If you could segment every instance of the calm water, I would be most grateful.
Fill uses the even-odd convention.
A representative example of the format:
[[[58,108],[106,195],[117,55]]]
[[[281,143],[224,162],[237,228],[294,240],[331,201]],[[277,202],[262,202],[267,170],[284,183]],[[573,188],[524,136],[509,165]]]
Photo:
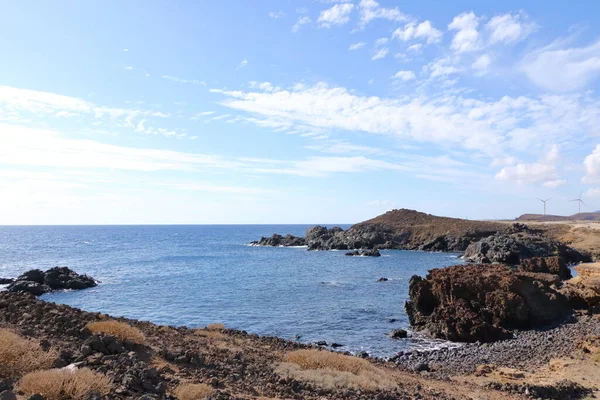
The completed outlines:
[[[88,274],[101,281],[98,287],[82,291],[56,293],[43,296],[45,300],[66,304],[87,310],[152,321],[161,324],[201,327],[214,322],[222,322],[228,327],[255,333],[291,339],[299,335],[302,342],[322,340],[344,344],[343,350],[356,351],[365,350],[374,355],[386,356],[407,348],[439,346],[444,344],[417,337],[405,340],[391,340],[385,336],[392,328],[409,328],[403,305],[407,297],[409,279],[414,274],[424,275],[428,269],[459,263],[455,254],[396,251],[382,251],[382,258],[347,257],[341,251],[309,252],[302,248],[267,248],[246,246],[249,241],[278,232],[302,235],[309,226],[291,225],[261,226],[110,226],[58,227],[0,227],[0,277],[13,277],[32,267],[44,269],[58,265],[66,265],[78,272]],[[376,282],[379,277],[389,278],[389,282]],[[399,320],[390,324],[392,318]]]

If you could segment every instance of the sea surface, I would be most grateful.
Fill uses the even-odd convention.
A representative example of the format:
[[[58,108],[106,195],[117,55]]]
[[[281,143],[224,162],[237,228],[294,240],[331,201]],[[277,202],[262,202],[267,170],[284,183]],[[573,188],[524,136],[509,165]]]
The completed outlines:
[[[461,263],[456,254],[384,250],[381,257],[346,257],[342,251],[308,251],[304,248],[272,248],[247,246],[249,242],[274,233],[303,235],[310,225],[244,225],[238,226],[179,225],[166,226],[0,226],[0,277],[15,277],[29,268],[46,269],[57,265],[68,266],[77,272],[88,274],[100,281],[98,287],[81,291],[67,291],[44,295],[42,299],[88,310],[150,321],[160,324],[202,327],[210,323],[222,322],[226,327],[308,343],[322,340],[345,345],[339,350],[355,352],[364,350],[373,355],[383,357],[411,349],[447,346],[451,343],[432,340],[417,334],[408,339],[392,340],[385,335],[395,328],[410,328],[404,309],[408,294],[408,283],[412,275],[425,275],[429,269]],[[389,278],[388,282],[376,282],[381,277]]]

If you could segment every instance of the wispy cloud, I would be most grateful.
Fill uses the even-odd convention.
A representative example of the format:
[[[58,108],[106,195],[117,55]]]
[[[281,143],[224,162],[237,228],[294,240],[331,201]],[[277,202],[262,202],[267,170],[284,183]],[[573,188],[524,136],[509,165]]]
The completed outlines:
[[[293,25],[292,30],[294,32],[298,32],[303,25],[309,24],[312,22],[310,18],[306,16],[298,18],[297,22]]]
[[[358,43],[351,44],[349,47],[349,51],[352,51],[357,50],[363,47],[367,43],[363,42],[356,42]]]
[[[237,68],[238,70],[245,67],[248,63],[248,60],[247,59],[243,59],[240,63]]]
[[[350,3],[340,3],[342,4],[337,4],[330,8],[321,12],[319,16],[317,21],[321,27],[329,28],[333,26],[337,26],[346,24],[350,19],[350,14],[354,8],[354,4]]]
[[[193,79],[184,79],[169,75],[163,75],[162,78],[173,82],[189,84],[200,85],[206,85],[206,82],[204,81]]]
[[[134,70],[134,67],[132,66],[126,66],[125,65],[124,70],[128,70],[129,71]]]
[[[376,50],[372,57],[372,60],[377,60],[385,58],[389,52],[389,49],[387,48],[380,48]]]
[[[286,15],[286,13],[280,10],[278,11],[273,11],[268,14],[270,18],[277,19],[282,17]]]

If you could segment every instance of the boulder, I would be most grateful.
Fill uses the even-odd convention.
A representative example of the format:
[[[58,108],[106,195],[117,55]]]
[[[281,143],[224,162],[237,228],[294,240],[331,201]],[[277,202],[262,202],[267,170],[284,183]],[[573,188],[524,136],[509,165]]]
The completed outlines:
[[[9,284],[14,282],[14,279],[8,278],[0,278],[0,285],[4,285]]]
[[[393,339],[397,339],[406,338],[408,335],[407,331],[403,329],[393,329],[388,335],[389,337]]]
[[[44,282],[44,272],[39,269],[33,269],[27,271],[21,275],[16,279],[19,281],[28,281],[35,282],[41,284],[45,283]]]
[[[44,277],[44,283],[52,289],[54,290],[63,289],[67,289],[78,290],[96,286],[97,284],[94,279],[86,275],[80,275],[66,267],[54,267],[45,272]]]
[[[389,279],[384,277],[382,277],[378,279],[377,282],[385,282],[389,281]]]
[[[505,265],[483,265],[462,265],[430,270],[425,279],[414,275],[409,283],[409,300],[405,306],[410,323],[414,328],[427,330],[433,337],[460,342],[490,342],[510,337],[512,330],[536,328],[563,319],[571,313],[572,309],[566,297],[558,291],[556,285],[561,283],[556,275],[540,274],[518,271]]]

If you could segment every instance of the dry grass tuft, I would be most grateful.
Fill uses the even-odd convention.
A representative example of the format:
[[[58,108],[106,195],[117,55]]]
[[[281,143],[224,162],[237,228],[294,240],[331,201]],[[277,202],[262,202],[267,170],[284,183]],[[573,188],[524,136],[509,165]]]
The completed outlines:
[[[202,400],[209,396],[213,393],[213,388],[208,385],[204,384],[181,384],[175,389],[175,393],[176,397],[180,400]]]
[[[366,360],[333,352],[310,349],[308,350],[298,350],[285,354],[284,361],[296,364],[303,369],[328,369],[338,371],[349,372],[356,375],[362,371],[370,371],[376,368]]]
[[[220,323],[211,323],[213,324],[208,324],[206,327],[207,330],[224,330],[225,328],[224,324]]]
[[[130,342],[138,344],[144,344],[146,339],[144,335],[140,330],[125,323],[113,320],[109,320],[107,321],[103,321],[88,323],[87,328],[93,333],[101,333],[114,336],[122,340],[130,341]]]
[[[375,367],[369,362],[359,358],[331,352],[310,349],[312,350],[299,350],[288,353],[284,358],[284,362],[276,366],[275,372],[285,378],[290,377],[297,380],[310,382],[328,389],[345,388],[374,390],[379,389],[392,389],[397,387],[397,381],[391,373]]]
[[[66,369],[57,369],[34,372],[25,375],[18,384],[18,390],[28,395],[41,394],[47,400],[82,400],[88,397],[92,393],[104,396],[108,394],[111,386],[111,382],[105,375],[94,372],[87,368],[83,368],[74,371]]]
[[[5,329],[0,329],[0,378],[11,379],[16,379],[27,373],[42,369],[50,368],[57,357],[57,353],[52,350],[47,352],[41,349],[38,343],[32,340],[29,340],[19,336],[12,332]]]

